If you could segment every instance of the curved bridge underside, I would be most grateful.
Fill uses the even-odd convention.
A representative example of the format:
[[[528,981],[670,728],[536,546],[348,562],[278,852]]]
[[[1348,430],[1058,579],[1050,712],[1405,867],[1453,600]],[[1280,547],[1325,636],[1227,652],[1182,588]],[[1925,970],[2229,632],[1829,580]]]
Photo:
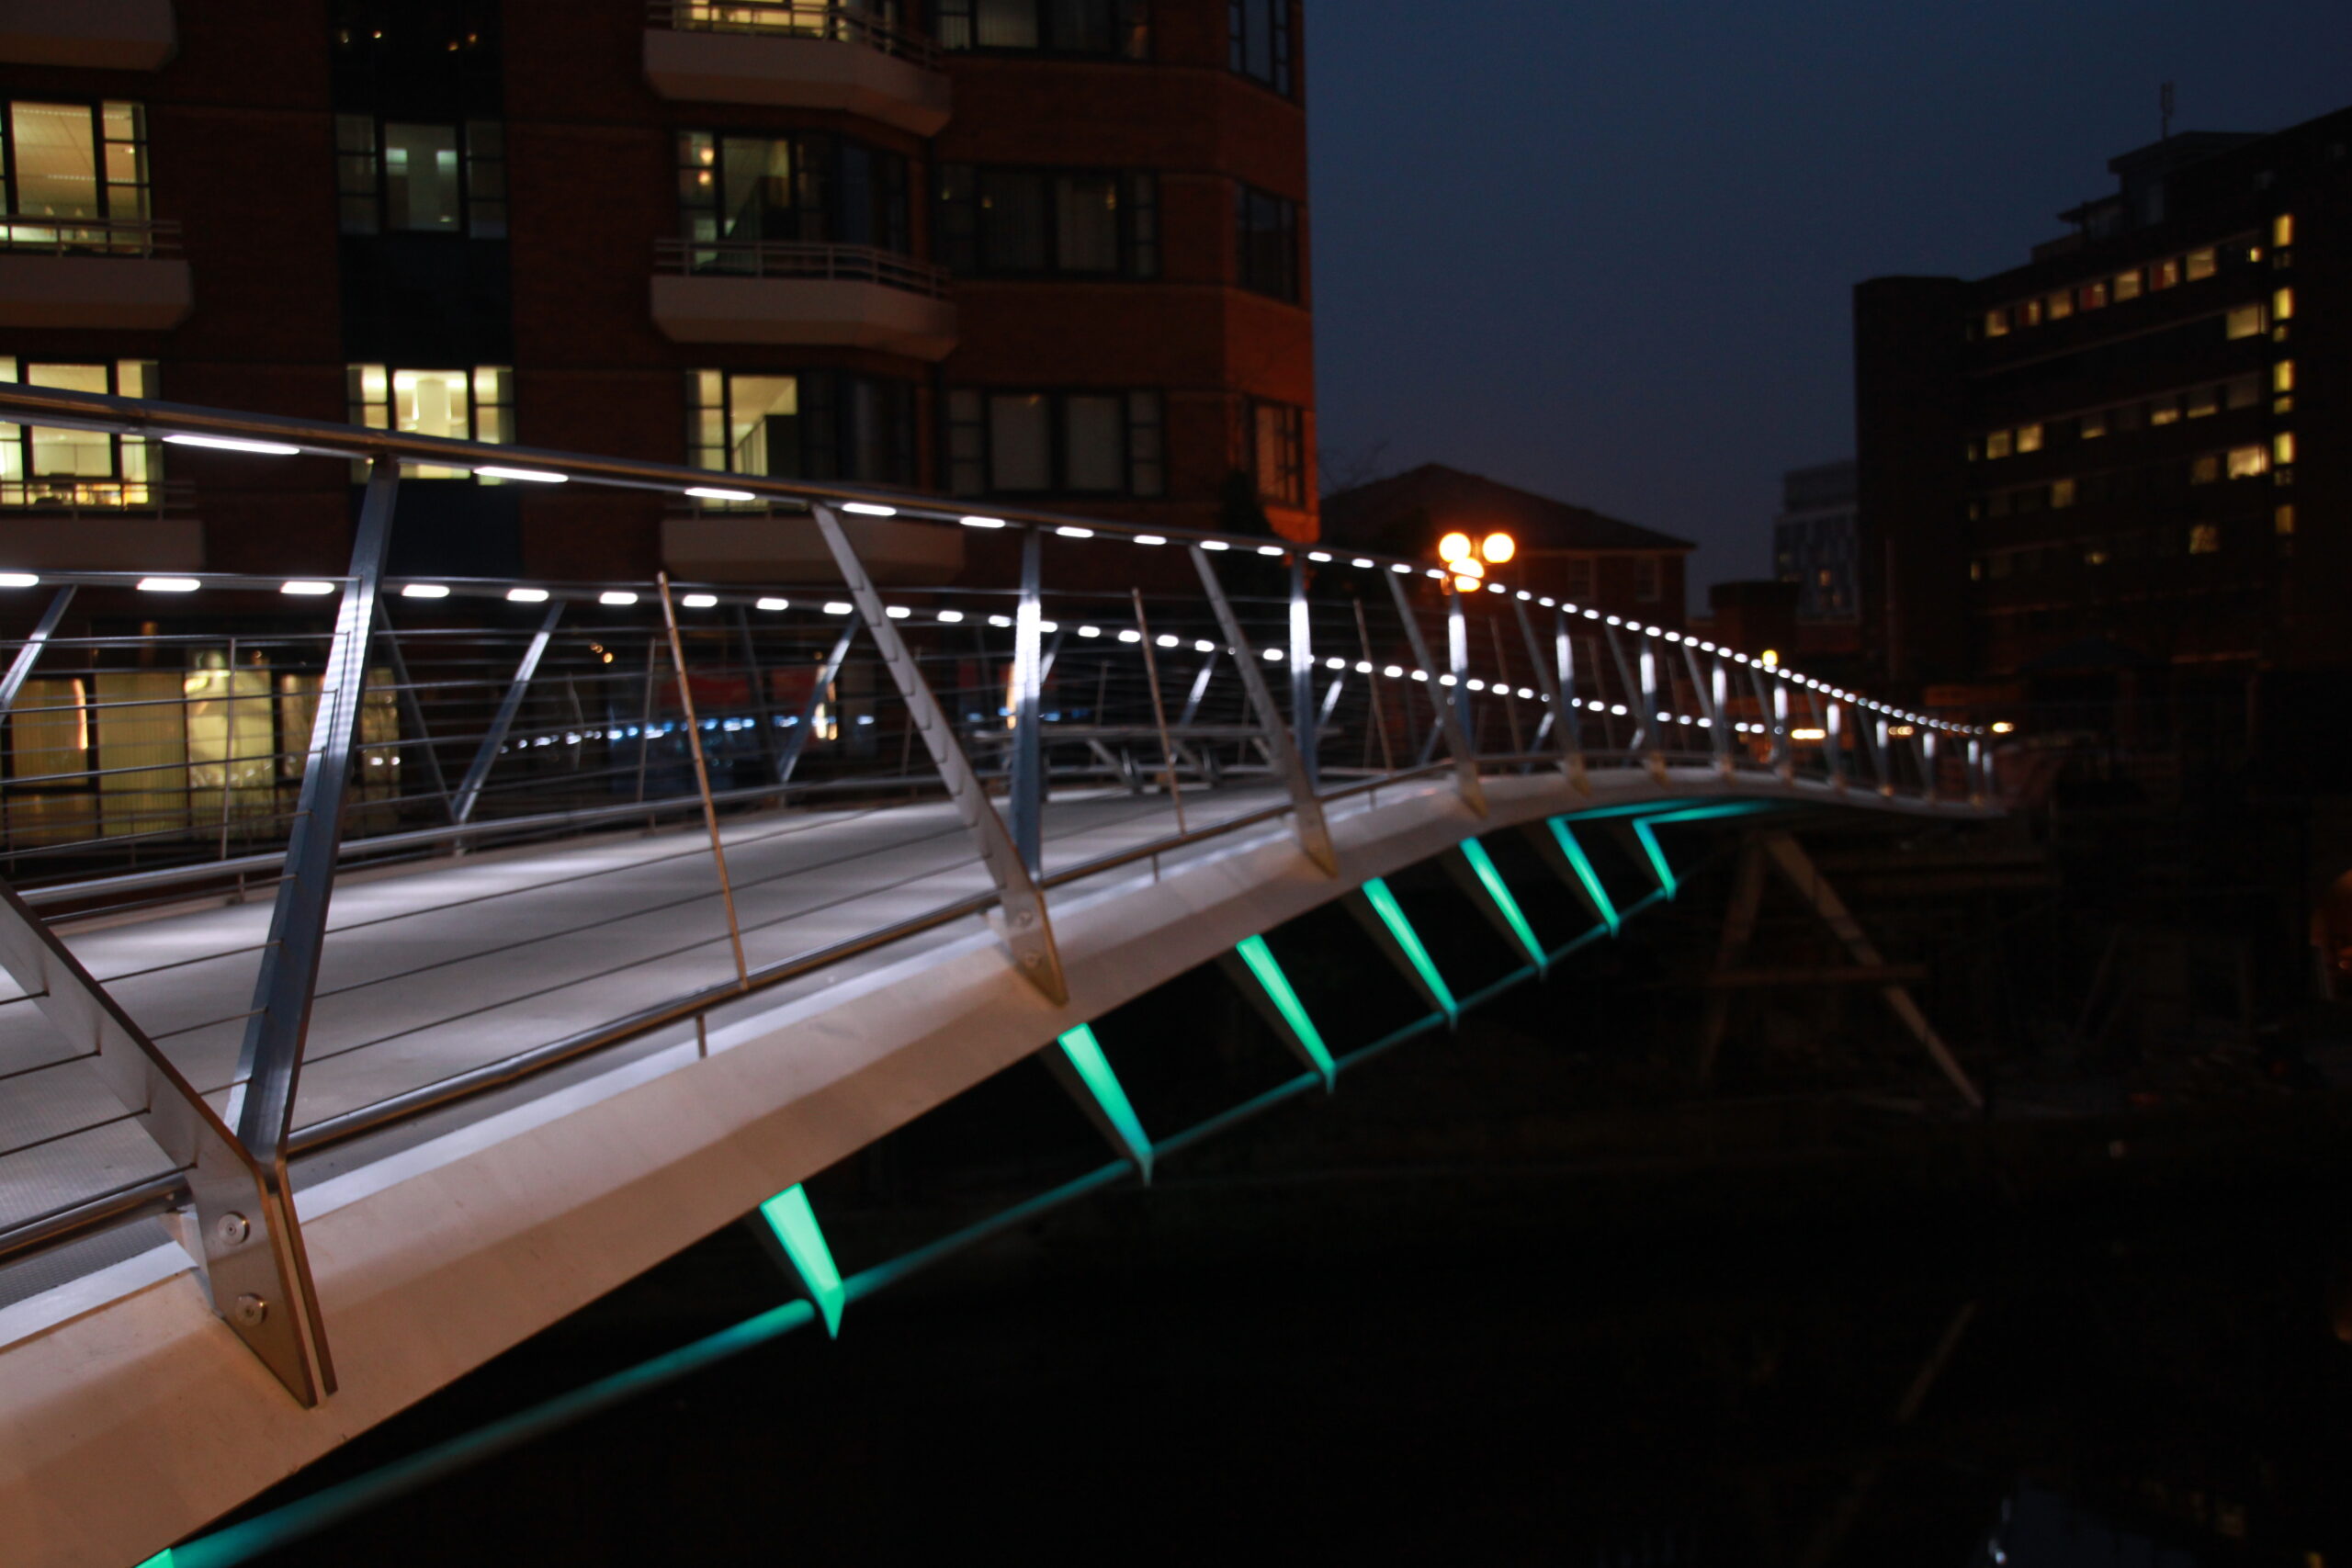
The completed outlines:
[[[339,1392],[313,1407],[299,1405],[211,1310],[187,1253],[152,1222],[120,1258],[0,1309],[0,1512],[37,1562],[134,1562],[703,1236],[780,1198],[778,1231],[827,1321],[845,1299],[797,1184],[1025,1057],[1046,1050],[1120,1155],[1141,1169],[1178,1129],[1143,1126],[1085,1026],[1200,965],[1222,959],[1299,1057],[1292,1092],[1312,1092],[1348,1063],[1320,1039],[1261,937],[1339,899],[1350,899],[1429,1007],[1357,1056],[1436,1026],[1464,1004],[1430,968],[1382,880],[1440,858],[1463,875],[1525,979],[1674,889],[1658,821],[1719,829],[1768,814],[1868,813],[1953,822],[1995,812],[1707,768],[1599,767],[1579,792],[1555,773],[1487,775],[1483,818],[1442,776],[1397,781],[1328,807],[1336,874],[1302,852],[1277,789],[1228,789],[1193,808],[1258,821],[1060,886],[1052,916],[1070,999],[1057,1007],[1011,965],[993,915],[977,913],[862,952],[704,1013],[299,1157],[292,1168],[309,1258],[341,1373]],[[678,911],[672,879],[705,876],[669,833],[578,840],[353,878],[338,897],[302,1104],[312,1124],[422,1089],[631,1010],[640,984],[676,995],[681,964],[729,971],[723,934]],[[732,818],[725,829],[753,965],[888,927],[893,912],[988,888],[944,804],[769,814]],[[234,1048],[265,911],[228,905],[80,932],[69,943],[199,1084],[220,1080],[207,1062]],[[1046,873],[1167,838],[1159,807],[1123,792],[1056,798],[1047,809]],[[1531,827],[1513,852],[1521,874],[1539,859],[1596,917],[1577,931],[1549,930],[1517,901],[1484,842]],[[1626,836],[1651,881],[1633,897],[1611,891],[1580,851],[1587,827]],[[381,1048],[337,1053],[342,1032],[383,1025],[424,989],[434,1023]],[[468,943],[501,951],[469,967]]]

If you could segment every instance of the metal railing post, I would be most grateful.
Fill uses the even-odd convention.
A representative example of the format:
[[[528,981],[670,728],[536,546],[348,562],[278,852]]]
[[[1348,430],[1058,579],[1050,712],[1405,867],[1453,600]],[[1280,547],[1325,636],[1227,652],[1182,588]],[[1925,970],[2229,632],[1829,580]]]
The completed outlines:
[[[70,585],[62,588],[54,594],[36,626],[12,660],[5,675],[0,677],[0,716],[11,711],[23,686],[74,598],[75,588]]]
[[[1883,716],[1875,716],[1865,722],[1862,731],[1870,756],[1876,790],[1883,797],[1893,794],[1893,777],[1888,752],[1888,723]]]
[[[1794,767],[1788,687],[1784,681],[1775,678],[1770,683],[1772,766],[1784,781],[1792,779]]]
[[[1833,789],[1843,792],[1848,784],[1844,750],[1844,705],[1832,698],[1824,705],[1824,743],[1828,782]]]
[[[364,706],[366,670],[397,498],[400,461],[381,456],[372,461],[319,696],[295,817],[224,1121],[235,1128],[281,1227],[324,1389],[333,1393],[334,1379],[299,1227],[287,1166],[287,1150],[323,947],[353,757]]]
[[[118,1102],[186,1175],[194,1212],[194,1235],[187,1238],[217,1313],[301,1404],[311,1405],[334,1390],[334,1379],[281,1170],[274,1180],[183,1076],[15,892],[0,884],[0,964],[74,1050],[88,1052],[94,1069]]]
[[[1448,672],[1453,680],[1442,705],[1451,708],[1455,715],[1457,731],[1464,738],[1466,750],[1475,763],[1477,731],[1476,712],[1470,705],[1468,641],[1464,596],[1449,578],[1443,588],[1447,608]]]
[[[1565,777],[1581,793],[1589,793],[1589,783],[1579,746],[1579,728],[1575,705],[1573,654],[1564,618],[1555,615],[1555,664],[1545,660],[1525,604],[1514,601],[1514,610],[1530,653],[1531,664],[1550,710],[1548,721]]]
[[[1921,799],[1931,804],[1938,800],[1939,791],[1937,734],[1930,727],[1920,725],[1917,731],[1919,743],[1922,777]]]
[[[1015,643],[1012,676],[1013,738],[1008,784],[1012,839],[1030,876],[1042,874],[1042,813],[1046,792],[1042,741],[1042,688],[1043,684],[1041,580],[1042,530],[1032,526],[1023,532],[1020,594],[1015,615]]]
[[[1069,995],[1045,900],[1024,857],[990,802],[935,699],[831,505],[815,503],[810,513],[891,675],[995,886],[1005,916],[1004,936],[1023,974],[1057,1006],[1067,1003]],[[1035,597],[1024,594],[1024,606],[1035,622]]]
[[[1730,692],[1729,671],[1719,653],[1713,657],[1709,676],[1712,710],[1713,753],[1719,773],[1727,780],[1736,773],[1735,726],[1729,708]]]
[[[734,607],[734,619],[744,662],[750,699],[756,720],[761,750],[772,769],[780,766],[782,739],[777,734],[770,702],[766,675],[759,661],[748,612],[740,604]]]
[[[377,634],[393,681],[400,710],[405,723],[413,730],[430,776],[433,794],[440,799],[452,822],[458,820],[454,814],[454,798],[449,792],[436,748],[432,739],[394,628],[383,606],[379,604]]]
[[[1656,652],[1646,637],[1639,653],[1641,717],[1648,739],[1645,763],[1654,777],[1663,780],[1665,764],[1666,720],[1661,712]]]
[[[1305,853],[1327,874],[1337,875],[1338,862],[1319,800],[1251,649],[1205,552],[1197,544],[1187,547],[1221,630],[1233,651],[1237,668],[1277,776],[1290,793],[1296,836]],[[1311,724],[1315,720],[1311,708],[1304,716]]]
[[[1317,790],[1319,783],[1318,745],[1320,723],[1315,702],[1311,623],[1306,592],[1305,560],[1302,553],[1295,549],[1290,554],[1288,569],[1290,596],[1288,631],[1292,716],[1302,771],[1309,792]]]
[[[501,750],[520,710],[527,690],[565,609],[564,601],[558,599],[549,604],[541,625],[532,637],[507,686],[489,728],[484,735],[452,803],[450,816],[453,823],[461,824],[469,821]]]
[[[809,694],[804,700],[776,760],[776,779],[779,784],[789,784],[804,750],[815,721],[816,712],[833,683],[850,650],[860,624],[860,616],[854,611],[818,668]]]
[[[1187,829],[1178,775],[1178,757],[1172,743],[1166,716],[1164,697],[1159,682],[1153,641],[1139,588],[1130,588],[1155,722],[1163,754],[1165,785],[1172,807],[1179,834],[1183,835]]]
[[[706,754],[700,738],[700,728],[683,654],[683,647],[666,571],[657,572],[656,583],[681,704],[698,793],[718,883],[739,987],[749,988],[749,971],[708,775]],[[552,632],[554,617],[551,614],[544,631]]]
[[[1432,693],[1438,726],[1454,762],[1457,790],[1479,818],[1489,814],[1475,756],[1462,723],[1460,711],[1441,693]],[[1439,678],[1421,629],[1397,575],[1386,574],[1387,582],[1417,665],[1427,672],[1433,685]],[[1457,674],[1455,691],[1461,690]]]
[[[1981,807],[1991,793],[1984,764],[1984,748],[1980,739],[1972,737],[1967,742],[1967,771],[1970,787],[1970,804]]]

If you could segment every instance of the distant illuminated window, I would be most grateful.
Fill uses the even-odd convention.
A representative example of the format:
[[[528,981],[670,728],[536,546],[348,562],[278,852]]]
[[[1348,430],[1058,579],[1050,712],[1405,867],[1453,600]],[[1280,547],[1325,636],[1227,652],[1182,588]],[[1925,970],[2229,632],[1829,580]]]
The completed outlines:
[[[2016,448],[2018,453],[2030,453],[2042,449],[2044,433],[2042,425],[2038,423],[2018,428],[2016,434]]]
[[[2231,308],[2225,317],[2225,334],[2232,341],[2262,334],[2267,330],[2268,323],[2264,305],[2256,302]]]
[[[915,395],[912,382],[827,370],[751,374],[694,369],[686,372],[689,461],[697,468],[769,477],[911,485],[915,478]]]
[[[2143,292],[2143,275],[2139,269],[2136,268],[2115,275],[2112,280],[2112,299],[2119,302],[2137,298]]]
[[[2273,462],[2279,467],[2286,467],[2295,462],[2296,442],[2294,432],[2290,431],[2277,433],[2273,441]]]
[[[2180,281],[2180,262],[2177,257],[2154,263],[2149,269],[2149,287],[2156,291],[2176,287]]]
[[[2050,504],[2054,509],[2064,509],[2073,506],[2075,502],[2077,491],[2075,479],[2070,478],[2054,480],[2051,488]]]
[[[2096,568],[2109,564],[2111,558],[2109,552],[2103,543],[2094,542],[2086,546],[2083,558],[2085,564]]]
[[[2085,414],[2080,418],[2079,434],[2082,439],[2095,439],[2104,436],[2108,432],[2108,420],[2105,412],[2101,411]]]
[[[2227,455],[2227,473],[2233,479],[2257,477],[2267,471],[2270,466],[2270,451],[2263,446],[2246,446],[2232,448]]]
[[[1984,329],[1987,337],[1998,337],[2007,335],[2010,329],[2007,310],[2004,308],[1990,310],[1985,313]]]
[[[939,41],[944,49],[1043,52],[1143,59],[1150,52],[1146,0],[940,0],[936,13]]]
[[[2193,419],[2210,416],[2219,412],[2220,401],[2217,389],[2211,386],[2196,388],[2187,394],[2187,417]]]
[[[2293,215],[2282,212],[2274,218],[2271,230],[2271,243],[2274,249],[2284,249],[2293,244],[2294,230]]]
[[[812,131],[773,136],[738,136],[684,130],[676,137],[681,235],[693,242],[715,242],[711,249],[692,254],[694,270],[708,272],[752,271],[762,265],[756,246],[768,243],[864,245],[899,254],[910,253],[908,161],[902,154],[848,137]]]
[[[341,115],[335,119],[340,227],[344,233],[429,232],[498,239],[507,232],[503,128],[496,121],[469,121],[463,124],[381,120],[368,115]]]
[[[2199,524],[2191,526],[2188,532],[2188,553],[2192,555],[2209,555],[2220,553],[2221,542],[2219,525],[2214,524]]]
[[[2211,276],[2216,269],[2216,256],[2213,248],[2205,248],[2189,253],[2185,259],[2185,276],[2188,281],[2197,281]]]
[[[2284,393],[2293,391],[2295,383],[2295,368],[2293,360],[2281,360],[2273,365],[2271,387],[2274,393]]]
[[[504,367],[477,367],[470,369],[412,369],[376,365],[353,365],[347,370],[349,423],[413,434],[498,444],[513,442],[512,371]],[[458,479],[471,477],[468,468],[402,463],[404,476],[426,479]]]
[[[2004,457],[2011,454],[2013,442],[2012,432],[2006,430],[1989,432],[1985,439],[1984,452],[1988,459]]]
[[[2295,532],[2295,507],[2290,503],[2277,506],[2274,510],[2274,533],[2280,536],[2291,536]]]
[[[2274,292],[2271,304],[2271,313],[2273,321],[2283,321],[2290,320],[2294,314],[2295,299],[2293,288],[2281,288]]]
[[[160,447],[153,441],[106,432],[0,423],[0,507],[144,507],[153,503],[155,484],[160,479]],[[154,398],[156,367],[153,361],[131,360],[74,364],[35,361],[21,363],[12,356],[0,358],[0,382],[64,390],[142,398]]]
[[[6,103],[0,132],[1,209],[16,220],[78,220],[92,226],[86,229],[56,223],[12,223],[0,232],[0,244],[82,249],[137,248],[145,242],[135,231],[149,218],[148,161],[143,107],[130,102],[15,102]]]
[[[1288,506],[1301,506],[1305,502],[1303,411],[1294,406],[1253,400],[1250,404],[1250,456],[1261,499]]]
[[[2178,398],[2175,395],[2151,400],[2147,407],[2148,423],[2153,426],[2163,426],[2177,422],[2181,416]]]
[[[2047,297],[2045,307],[2047,318],[2052,321],[2065,319],[2073,314],[2075,307],[2073,297],[2068,291],[2061,290]]]
[[[2096,281],[2081,287],[2077,291],[2077,303],[2079,310],[2089,310],[2104,308],[2109,302],[2109,285],[2104,281]]]
[[[2043,319],[2043,303],[2039,298],[2024,301],[2017,310],[2022,326],[2038,326]]]

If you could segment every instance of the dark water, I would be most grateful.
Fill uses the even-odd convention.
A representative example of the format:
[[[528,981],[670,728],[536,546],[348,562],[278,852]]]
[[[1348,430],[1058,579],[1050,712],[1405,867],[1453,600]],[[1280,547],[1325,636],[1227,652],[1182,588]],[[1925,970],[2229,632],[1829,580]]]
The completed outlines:
[[[2291,1183],[2211,1199],[2183,1191],[2035,1207],[1870,1203],[1826,1219],[1815,1185],[1779,1210],[1769,1171],[1731,1176],[1749,1190],[1736,1225],[1595,1213],[1591,1183],[1566,1168],[1456,1168],[1406,1159],[1170,1168],[1156,1192],[1114,1191],[854,1307],[838,1343],[798,1334],[266,1559],[272,1563],[396,1564],[1027,1561],[1193,1563],[1260,1559],[1620,1564],[2352,1564],[2346,1502],[2352,1478],[2352,1215],[2341,1190]],[[279,1495],[288,1496],[771,1306],[787,1292],[746,1235],[726,1232],[364,1440]],[[1405,1069],[1388,1091],[1410,1100],[1427,1087]]]

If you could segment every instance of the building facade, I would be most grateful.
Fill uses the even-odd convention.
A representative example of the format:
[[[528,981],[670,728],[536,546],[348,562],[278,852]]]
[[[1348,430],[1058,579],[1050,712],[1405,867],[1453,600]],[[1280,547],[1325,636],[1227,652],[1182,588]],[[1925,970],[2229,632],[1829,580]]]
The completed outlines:
[[[1460,532],[1475,541],[1497,533],[1509,535],[1514,543],[1509,559],[1485,569],[1490,580],[1634,620],[1678,630],[1684,626],[1686,563],[1693,544],[1655,530],[1442,465],[1430,464],[1324,498],[1321,525],[1327,540],[1438,562],[1441,538]]]
[[[1854,566],[1856,541],[1855,464],[1849,460],[1787,471],[1783,477],[1783,505],[1773,524],[1775,578],[1798,586],[1797,614],[1809,619],[1847,622],[1858,616]]]
[[[1981,280],[1887,276],[1856,290],[1860,584],[1868,654],[1878,670],[1910,684],[2093,668],[2223,671],[2328,667],[2352,658],[2352,626],[2341,610],[2352,554],[2352,109],[2270,135],[2184,134],[2112,160],[2118,190],[2064,215],[2074,231],[2037,248],[2027,265]]]
[[[80,0],[1,30],[0,375],[32,382],[779,476],[920,487],[956,496],[1211,526],[1238,519],[1303,540],[1316,532],[1302,22],[1298,0]],[[102,437],[16,428],[0,440],[0,566],[336,570],[346,557],[356,489],[333,464],[254,465]],[[728,511],[684,512],[631,493],[547,493],[419,469],[403,488],[394,569],[447,573],[788,580],[820,566],[801,530]],[[876,533],[877,564],[902,576],[952,576],[961,541]]]

